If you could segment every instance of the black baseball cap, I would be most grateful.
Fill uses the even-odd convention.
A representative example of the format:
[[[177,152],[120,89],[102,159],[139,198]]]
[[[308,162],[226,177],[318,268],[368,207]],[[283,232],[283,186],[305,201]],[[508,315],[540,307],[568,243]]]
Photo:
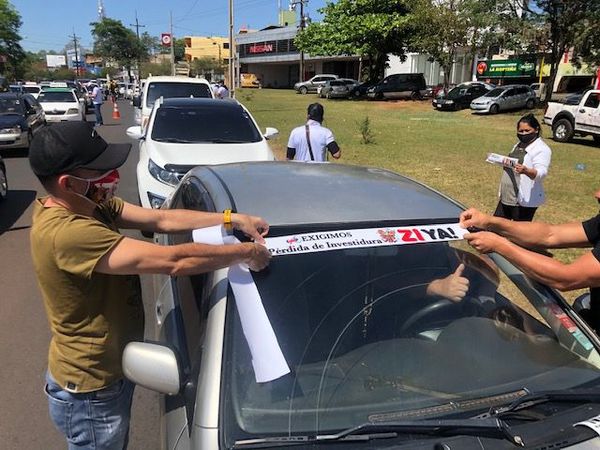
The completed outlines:
[[[42,127],[34,136],[29,149],[29,162],[34,173],[38,176],[49,176],[63,174],[79,168],[102,171],[107,171],[118,168],[125,163],[132,145],[128,143],[118,144],[108,144],[97,132],[91,123],[79,121],[77,122],[62,122]]]

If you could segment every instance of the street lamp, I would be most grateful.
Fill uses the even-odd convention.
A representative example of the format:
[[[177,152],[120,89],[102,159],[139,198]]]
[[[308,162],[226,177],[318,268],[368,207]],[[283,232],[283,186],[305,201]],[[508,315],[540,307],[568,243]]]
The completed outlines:
[[[305,25],[306,21],[306,17],[304,15],[304,5],[308,3],[308,0],[290,0],[290,10],[295,11],[296,6],[300,4],[300,26],[299,24],[300,31],[304,30]],[[304,81],[304,53],[301,49],[300,53],[299,68],[299,81],[302,82]]]

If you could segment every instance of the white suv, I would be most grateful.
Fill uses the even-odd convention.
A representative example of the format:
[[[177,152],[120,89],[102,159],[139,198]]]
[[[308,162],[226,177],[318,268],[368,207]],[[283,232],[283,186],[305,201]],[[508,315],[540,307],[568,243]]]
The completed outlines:
[[[155,76],[147,79],[140,97],[133,98],[133,104],[136,108],[135,115],[135,121],[144,129],[146,125],[155,101],[161,98],[183,98],[187,97],[200,98],[214,98],[213,91],[208,81],[203,78],[192,78],[181,76]]]

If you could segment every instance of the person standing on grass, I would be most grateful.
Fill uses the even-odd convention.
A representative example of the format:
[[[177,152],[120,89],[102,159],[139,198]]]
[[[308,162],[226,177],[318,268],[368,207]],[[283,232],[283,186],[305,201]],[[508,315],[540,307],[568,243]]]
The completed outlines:
[[[493,216],[519,221],[531,221],[538,207],[544,203],[545,197],[543,186],[543,180],[547,175],[551,160],[551,150],[540,136],[541,128],[539,122],[531,113],[520,119],[517,124],[517,135],[518,141],[510,152],[509,157],[518,159],[518,162],[514,168],[505,167],[501,178],[499,192],[499,200]]]
[[[306,124],[293,129],[290,135],[287,147],[287,160],[312,161],[326,161],[326,152],[329,151],[334,159],[339,159],[341,155],[341,151],[337,143],[331,130],[322,126],[324,115],[324,109],[322,105],[318,103],[314,103],[308,106]]]

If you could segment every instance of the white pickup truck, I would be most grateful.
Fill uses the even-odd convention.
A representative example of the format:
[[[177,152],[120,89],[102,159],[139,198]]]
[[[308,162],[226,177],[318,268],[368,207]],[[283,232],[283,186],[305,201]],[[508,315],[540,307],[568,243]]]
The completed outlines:
[[[584,94],[578,105],[569,105],[550,101],[544,115],[544,122],[552,127],[554,141],[567,142],[572,139],[575,134],[583,136],[592,135],[595,142],[600,144],[600,90],[590,90]]]

